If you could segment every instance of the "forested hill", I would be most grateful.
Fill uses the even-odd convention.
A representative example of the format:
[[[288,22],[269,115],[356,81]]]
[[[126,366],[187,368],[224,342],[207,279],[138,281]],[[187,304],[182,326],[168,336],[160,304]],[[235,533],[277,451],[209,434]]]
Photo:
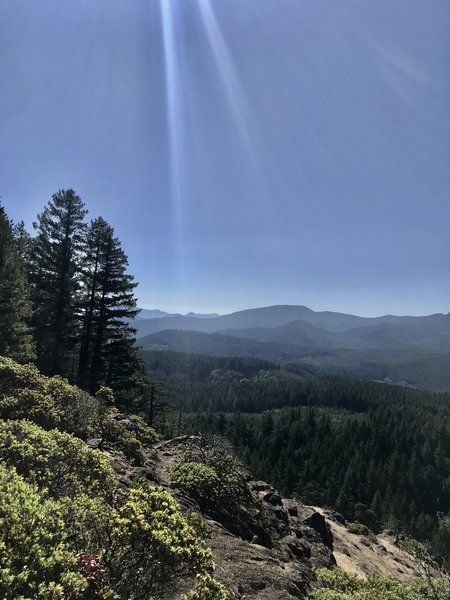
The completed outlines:
[[[423,389],[450,391],[450,353],[447,348],[450,337],[445,331],[448,319],[442,316],[425,317],[426,327],[418,317],[419,325],[412,327],[409,321],[406,327],[410,333],[397,326],[360,327],[349,332],[339,333],[326,331],[302,321],[275,328],[234,329],[211,333],[170,328],[171,319],[158,319],[160,328],[168,327],[139,339],[138,343],[145,351],[166,350],[215,356],[234,356],[258,358],[280,364],[297,363],[319,375],[334,374],[347,374],[357,378],[381,380],[385,379]]]
[[[177,386],[175,394],[184,396],[185,410],[193,411],[184,418],[188,431],[224,435],[231,441],[240,455],[258,477],[268,479],[287,495],[296,495],[305,503],[336,508],[351,520],[356,520],[379,532],[384,527],[393,527],[432,544],[436,552],[444,559],[450,555],[450,404],[448,396],[422,394],[402,388],[334,379],[308,382],[273,380]]]
[[[377,531],[389,526],[429,542],[443,558],[450,555],[450,394],[428,392],[384,383],[359,381],[344,377],[319,377],[297,371],[296,367],[281,368],[272,363],[250,359],[212,357],[153,351],[144,354],[154,375],[166,381],[166,398],[180,413],[182,425],[187,432],[226,436],[256,476],[270,481],[286,495],[296,495],[306,503],[331,507]]]

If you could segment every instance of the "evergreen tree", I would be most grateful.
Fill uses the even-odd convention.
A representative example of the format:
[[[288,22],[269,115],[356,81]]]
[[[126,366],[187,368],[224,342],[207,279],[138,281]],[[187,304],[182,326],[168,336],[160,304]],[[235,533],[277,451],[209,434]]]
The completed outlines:
[[[0,206],[0,343],[0,355],[8,356],[23,363],[33,360],[35,356],[34,345],[28,323],[31,316],[31,305],[25,270],[25,266],[21,256],[19,244],[15,238],[12,223],[8,218],[4,208]]]
[[[101,385],[113,387],[116,397],[124,399],[142,375],[142,366],[138,359],[134,339],[135,331],[129,323],[137,313],[134,291],[137,284],[133,281],[133,276],[127,273],[128,260],[112,227],[102,218],[97,218],[90,224],[87,234],[85,250],[82,292],[82,329],[78,369],[78,384],[94,393]]]
[[[81,199],[72,189],[60,191],[53,195],[52,199],[34,224],[37,234],[32,243],[31,279],[35,312],[33,322],[37,345],[38,363],[41,369],[47,374],[59,374],[71,377],[73,369],[73,360],[77,331],[76,306],[76,294],[79,287],[80,261],[85,231],[84,219],[87,212]]]
[[[30,260],[31,251],[32,239],[30,235],[26,229],[24,222],[21,221],[14,225],[13,230],[17,248],[19,255],[22,260],[24,267],[28,267]],[[27,280],[28,278],[28,271],[27,274]]]

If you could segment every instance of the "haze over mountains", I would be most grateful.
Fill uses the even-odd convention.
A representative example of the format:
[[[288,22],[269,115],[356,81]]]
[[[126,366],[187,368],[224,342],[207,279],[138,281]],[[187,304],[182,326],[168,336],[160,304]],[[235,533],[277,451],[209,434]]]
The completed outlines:
[[[424,344],[442,350],[450,350],[450,314],[437,314],[426,316],[402,316],[386,315],[378,317],[364,317],[328,311],[316,312],[304,306],[286,305],[274,306],[243,310],[226,315],[201,315],[190,313],[186,315],[170,314],[155,310],[142,310],[137,325],[137,338],[166,329],[192,330],[207,333],[225,332],[229,335],[271,342],[285,342],[305,345],[322,346],[378,346],[384,343],[401,344]]]
[[[177,315],[167,314],[158,318],[142,319],[137,322],[139,345],[148,350],[168,350],[220,356],[250,356],[273,361],[280,364],[297,362],[313,366],[318,373],[344,373],[369,379],[387,379],[419,387],[439,390],[450,389],[450,314],[437,314],[426,316],[401,316],[387,315],[371,318],[328,311],[316,312],[304,306],[279,305],[240,311],[223,316]]]
[[[165,318],[172,317],[180,317],[184,316],[188,317],[205,318],[212,318],[220,316],[218,313],[203,314],[191,312],[185,315],[178,313],[170,313],[156,309],[141,309],[139,313],[136,318],[136,320],[144,320]]]

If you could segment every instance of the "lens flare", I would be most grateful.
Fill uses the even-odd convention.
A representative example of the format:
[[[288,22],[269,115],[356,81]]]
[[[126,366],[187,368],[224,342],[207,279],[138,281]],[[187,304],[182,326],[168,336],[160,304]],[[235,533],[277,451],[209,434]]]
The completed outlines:
[[[197,0],[197,4],[203,25],[222,85],[227,102],[247,156],[251,159],[253,166],[257,167],[257,161],[255,139],[255,129],[252,124],[252,117],[231,55],[229,51],[223,34],[212,8],[210,0]]]
[[[177,0],[160,0],[160,12],[164,57],[166,105],[169,163],[170,189],[173,244],[172,248],[176,259],[176,276],[178,280],[182,280],[186,271],[184,263],[185,255],[185,246],[183,220],[183,203],[184,175],[182,151],[184,136],[182,97],[182,71],[180,67],[180,57],[177,39]]]

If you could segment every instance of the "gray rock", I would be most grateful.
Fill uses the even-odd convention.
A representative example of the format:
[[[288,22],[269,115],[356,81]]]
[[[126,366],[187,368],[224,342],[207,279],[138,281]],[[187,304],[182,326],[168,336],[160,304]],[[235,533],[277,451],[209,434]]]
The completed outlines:
[[[323,544],[331,550],[333,550],[333,536],[330,527],[326,521],[325,517],[319,512],[314,512],[311,516],[307,518],[304,522],[312,528],[319,534]]]
[[[262,497],[263,500],[268,503],[274,506],[282,506],[283,504],[281,496],[277,493],[273,491],[269,491],[269,492],[264,494]]]

